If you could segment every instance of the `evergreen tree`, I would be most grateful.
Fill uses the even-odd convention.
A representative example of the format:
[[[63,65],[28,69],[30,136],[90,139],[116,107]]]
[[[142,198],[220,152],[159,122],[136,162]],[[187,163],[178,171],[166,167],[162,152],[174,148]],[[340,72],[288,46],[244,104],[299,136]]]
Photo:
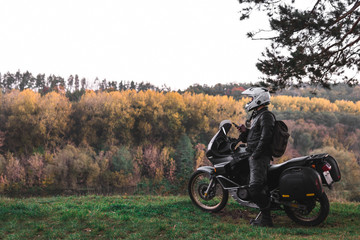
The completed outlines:
[[[35,81],[35,88],[39,89],[43,89],[45,86],[45,74],[38,74]]]
[[[15,85],[16,80],[14,76],[14,74],[12,74],[9,72],[5,74],[3,80],[3,84],[4,88],[9,89],[13,89],[14,83]]]
[[[94,81],[94,86],[95,88],[99,86],[99,82],[100,82],[98,77],[96,77]]]
[[[265,50],[256,67],[267,76],[264,80],[273,86],[274,90],[294,84],[301,87],[304,81],[308,81],[314,85],[320,85],[327,88],[333,83],[342,81],[350,85],[357,84],[360,65],[360,0],[318,0],[304,10],[297,8],[296,1],[252,0],[238,0],[243,7],[241,20],[248,18],[254,8],[267,13],[269,20],[270,29],[247,33],[249,37],[256,40],[263,39],[271,41],[271,46]],[[272,36],[268,37],[269,31]]]
[[[116,81],[112,81],[107,83],[109,85],[107,87],[108,91],[116,91],[117,89],[117,82]]]
[[[63,77],[59,76],[58,75],[57,80],[58,86],[64,90],[65,90],[65,79]]]
[[[18,70],[15,74],[15,84],[17,89],[24,90],[22,89],[21,88],[22,74],[21,75],[20,70]]]
[[[119,91],[120,91],[124,90],[124,86],[123,81],[120,81],[119,86]]]
[[[73,75],[70,75],[67,81],[68,92],[69,90],[71,93],[73,86],[74,82],[74,78]]]
[[[55,85],[55,81],[54,77],[56,77],[54,75],[50,75],[49,77],[48,75],[47,82],[47,86],[51,88],[49,89],[53,89],[53,88]]]
[[[130,89],[133,90],[137,89],[136,88],[136,86],[134,82],[134,81],[131,81],[130,85]]]
[[[116,153],[114,155],[111,160],[110,170],[115,171],[119,172],[122,170],[126,173],[132,173],[133,169],[133,165],[132,156],[128,148],[124,146],[120,146],[120,147]]]
[[[80,82],[79,77],[76,73],[75,78],[75,83],[74,81],[75,85],[75,91],[79,91]]]
[[[87,84],[86,78],[82,78],[81,81],[81,90],[85,90],[87,85],[86,82]]]
[[[106,89],[107,87],[107,80],[105,79],[104,78],[100,84],[99,89],[102,91]]]
[[[28,88],[31,89],[33,88],[33,85],[35,81],[35,79],[29,71],[26,71],[26,72],[22,74],[22,78],[20,84],[19,82],[19,87],[20,91],[21,91]]]
[[[180,138],[178,143],[176,147],[175,154],[174,158],[176,166],[176,176],[180,184],[183,185],[188,179],[192,173],[193,172],[194,164],[195,150],[194,152],[193,146],[189,137],[185,134],[183,134]]]

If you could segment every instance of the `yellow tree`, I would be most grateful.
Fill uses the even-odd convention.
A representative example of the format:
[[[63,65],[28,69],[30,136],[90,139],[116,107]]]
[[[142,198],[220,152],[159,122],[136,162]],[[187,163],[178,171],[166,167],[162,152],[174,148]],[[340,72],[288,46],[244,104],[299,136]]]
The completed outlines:
[[[183,124],[184,121],[185,105],[183,97],[179,93],[173,92],[169,92],[165,94],[165,98],[162,104],[163,109],[163,113],[161,117],[162,125],[163,127],[162,132],[163,140],[166,140],[167,145],[174,146],[177,142],[182,134],[185,132],[185,128]]]
[[[214,98],[207,95],[202,94],[198,94],[184,93],[183,97],[186,108],[184,116],[184,127],[186,128],[187,134],[193,141],[196,139],[200,140],[202,134],[206,134],[205,138],[209,138],[209,133],[212,128],[210,125],[211,120],[215,123],[213,119],[216,109],[215,105]]]
[[[69,131],[70,125],[71,104],[68,99],[64,95],[54,92],[50,92],[41,98],[39,104],[39,109],[40,113],[38,117],[40,125],[40,130],[43,137],[43,143],[45,147],[55,148],[57,146],[63,144],[63,140]]]
[[[110,95],[108,108],[108,132],[107,130],[108,138],[108,143],[113,144],[115,139],[122,144],[127,145],[131,142],[131,131],[133,127],[134,123],[133,116],[131,115],[133,110],[131,104],[131,96],[136,92],[132,90],[127,90],[129,91],[124,91],[120,92],[116,91],[110,92]]]
[[[341,112],[352,113],[358,113],[360,112],[356,104],[357,103],[351,102],[353,101],[340,100],[336,100],[335,103],[337,107],[338,107]]]
[[[163,136],[162,134],[164,127],[165,129],[164,123],[162,120],[164,113],[163,105],[165,100],[165,97],[163,93],[156,92],[151,90],[144,91],[146,92],[141,91],[136,94],[132,94],[132,102],[134,121],[134,126],[133,133],[134,141],[139,144],[147,144],[155,142],[160,142]]]
[[[39,121],[39,117],[41,110],[39,105],[40,101],[40,94],[36,93],[31,90],[25,90],[21,92],[14,90],[4,96],[4,103],[3,108],[5,117],[6,143],[7,147],[10,151],[29,154],[36,148],[37,148],[43,144],[41,127]]]
[[[332,103],[328,100],[323,98],[314,98],[302,97],[282,96],[276,96],[272,98],[271,102],[274,110],[281,111],[290,111],[319,112],[323,111],[330,112],[334,112],[339,111],[339,110],[336,104]]]
[[[241,103],[243,102],[236,101],[233,97],[223,96],[215,96],[214,99],[215,104],[215,108],[214,119],[215,119],[217,123],[225,119],[229,119],[235,122],[239,123],[243,123],[245,120],[246,116],[246,112],[244,109],[244,104]]]
[[[74,131],[76,134],[75,140],[79,143],[87,143],[94,147],[99,148],[105,144],[112,144],[117,136],[122,143],[129,140],[124,137],[128,137],[132,125],[132,121],[129,115],[130,104],[127,95],[122,95],[129,93],[119,92],[100,92],[96,93],[92,91],[88,91],[74,107],[73,117],[74,121]]]
[[[359,113],[360,113],[360,101],[357,101],[356,104],[356,112]]]

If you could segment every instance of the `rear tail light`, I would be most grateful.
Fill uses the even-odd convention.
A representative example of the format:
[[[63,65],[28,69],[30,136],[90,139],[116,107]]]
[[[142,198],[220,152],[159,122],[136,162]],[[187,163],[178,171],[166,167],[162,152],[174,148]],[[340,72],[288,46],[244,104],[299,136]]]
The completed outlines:
[[[326,163],[326,164],[322,166],[322,169],[324,172],[332,170],[331,169],[331,165],[328,163]]]

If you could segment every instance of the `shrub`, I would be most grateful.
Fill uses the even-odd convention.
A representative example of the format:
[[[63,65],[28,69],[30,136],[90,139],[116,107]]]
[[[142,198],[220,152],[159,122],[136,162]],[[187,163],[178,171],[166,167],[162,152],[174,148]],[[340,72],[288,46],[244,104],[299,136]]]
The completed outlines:
[[[67,145],[66,147],[58,152],[54,158],[54,163],[48,166],[48,175],[54,175],[55,184],[59,184],[63,189],[77,189],[81,187],[92,187],[96,185],[100,170],[99,166],[95,160],[93,153],[86,148],[76,148],[71,145]]]
[[[162,163],[163,167],[163,171],[164,177],[170,181],[174,181],[175,179],[175,172],[176,168],[175,161],[171,156],[171,155],[174,151],[173,149],[168,147],[164,147],[161,152],[160,155],[160,162]]]
[[[144,176],[149,178],[151,179],[162,178],[163,174],[163,166],[160,160],[160,153],[157,147],[156,147],[152,145],[148,145],[144,150],[144,155],[143,159],[144,169],[143,167],[144,172]]]
[[[212,165],[210,161],[207,159],[206,154],[206,146],[204,144],[200,144],[200,143],[195,146],[196,153],[195,156],[195,169],[196,169],[201,166],[203,166]]]
[[[120,146],[112,157],[111,166],[111,170],[113,171],[120,172],[121,170],[125,173],[132,173],[133,171],[133,167],[132,156],[130,152],[127,147],[123,146]]]
[[[25,174],[25,170],[23,166],[20,163],[19,159],[15,158],[12,154],[8,154],[7,157],[7,164],[5,168],[5,175],[8,185],[10,189],[19,190],[20,190],[23,185],[24,187],[26,177]]]
[[[33,186],[41,186],[45,177],[45,172],[43,156],[39,154],[35,154],[31,156],[30,157],[27,161],[28,166],[27,173],[27,182],[28,186],[32,187]]]
[[[0,193],[3,193],[7,187],[8,186],[8,182],[6,176],[3,175],[5,174],[0,174]]]
[[[4,173],[5,171],[6,164],[6,160],[4,156],[0,154],[0,174]]]

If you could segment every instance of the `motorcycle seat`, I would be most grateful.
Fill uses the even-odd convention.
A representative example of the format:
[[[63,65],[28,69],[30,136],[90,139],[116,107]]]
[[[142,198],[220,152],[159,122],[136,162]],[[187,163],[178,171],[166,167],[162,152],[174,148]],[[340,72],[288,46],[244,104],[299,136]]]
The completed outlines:
[[[309,157],[310,156],[301,156],[303,157],[294,158],[282,163],[278,164],[270,165],[268,171],[270,173],[281,172],[285,169],[294,166],[302,166],[306,161]]]

